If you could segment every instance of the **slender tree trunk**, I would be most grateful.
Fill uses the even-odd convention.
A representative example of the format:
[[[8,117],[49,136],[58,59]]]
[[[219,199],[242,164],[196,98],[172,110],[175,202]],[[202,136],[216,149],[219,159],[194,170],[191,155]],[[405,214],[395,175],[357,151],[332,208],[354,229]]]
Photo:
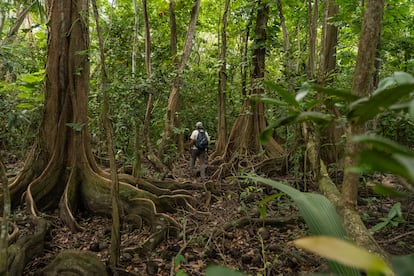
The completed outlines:
[[[382,63],[381,52],[381,32],[378,36],[377,51],[376,49],[375,60],[375,67],[373,79],[373,90],[375,90],[378,86],[380,79],[380,75]]]
[[[244,97],[247,96],[247,78],[250,66],[248,65],[249,63],[249,57],[248,53],[250,36],[250,29],[251,27],[255,9],[251,9],[248,20],[248,22],[246,25],[246,32],[242,42],[241,51],[240,55],[242,56],[242,60],[243,60],[241,68],[241,75],[242,81],[241,79],[242,89],[242,94]]]
[[[175,77],[173,81],[166,112],[166,120],[165,124],[162,138],[159,149],[159,156],[161,160],[167,148],[167,147],[173,144],[178,144],[178,141],[175,141],[174,138],[173,128],[178,126],[178,120],[177,116],[179,95],[180,88],[182,75],[186,66],[188,58],[189,58],[191,51],[192,42],[194,37],[197,20],[200,8],[201,0],[195,0],[194,3],[191,14],[191,17],[186,36],[182,56],[177,68]]]
[[[151,78],[152,71],[151,58],[151,39],[149,21],[147,9],[147,0],[142,0],[142,5],[144,22],[145,42],[145,65],[146,69],[147,79]],[[150,90],[145,114],[144,121],[144,128],[143,130],[144,134],[143,136],[144,140],[144,144],[148,152],[150,150],[149,135],[149,127],[154,101],[154,94]]]
[[[112,126],[109,119],[110,115],[107,87],[107,76],[105,64],[104,44],[100,27],[98,9],[96,4],[96,0],[92,0],[93,8],[99,43],[101,64],[101,87],[103,95],[103,104],[102,119],[106,134],[110,164],[111,178],[112,185],[111,186],[112,220],[111,242],[110,251],[110,263],[115,268],[119,266],[120,256],[120,245],[121,241],[120,232],[120,210],[119,201],[120,203],[119,194],[119,182],[116,165],[115,156],[115,150]]]
[[[307,75],[309,80],[313,80],[315,76],[316,54],[317,40],[317,36],[318,12],[318,0],[308,0],[308,17],[309,39],[309,52],[308,67],[308,71]]]
[[[277,6],[280,23],[282,30],[283,38],[285,67],[285,75],[290,83],[290,76],[293,72],[291,49],[291,44],[290,42],[288,28],[287,28],[285,19],[282,6],[281,0],[277,0]]]
[[[145,153],[150,162],[154,165],[157,170],[165,174],[166,174],[168,170],[154,152],[154,150],[150,143],[149,134],[150,124],[152,112],[154,104],[154,94],[150,86],[148,93],[148,98],[145,113],[142,138],[143,138],[143,144],[145,148]],[[151,37],[149,21],[147,7],[147,0],[142,0],[143,13],[145,38],[145,63],[147,78],[147,80],[150,80],[152,76],[151,51]]]
[[[170,33],[170,45],[171,55],[173,59],[173,62],[174,66],[178,67],[177,48],[177,36],[175,8],[175,4],[174,0],[170,0],[169,5],[169,13]]]
[[[132,175],[135,177],[140,177],[141,167],[141,159],[143,147],[142,138],[146,136],[142,134],[140,130],[141,120],[137,114],[135,119],[134,134],[134,147],[135,145],[134,154],[134,159],[132,171]],[[135,80],[136,76],[137,65],[138,53],[138,46],[139,24],[139,12],[138,7],[137,0],[133,0],[134,14],[134,26],[132,51],[131,60],[132,76]]]
[[[35,1],[34,1],[27,6],[25,7],[20,11],[17,11],[17,19],[16,19],[11,27],[8,31],[3,41],[3,42],[7,42],[15,37],[24,21],[26,17],[29,13],[31,8],[32,8],[35,3]],[[3,21],[4,23],[4,19],[2,19]]]
[[[217,141],[215,151],[213,156],[222,155],[224,152],[227,141],[227,133],[226,110],[226,94],[227,74],[226,70],[227,64],[226,58],[227,46],[227,18],[230,5],[230,0],[226,0],[223,13],[221,22],[222,26],[221,31],[221,47],[219,51],[219,60],[220,68],[219,73],[218,96],[218,120]]]
[[[352,88],[352,94],[362,97],[369,95],[372,91],[373,87],[373,77],[375,66],[375,58],[379,37],[381,30],[381,25],[384,7],[384,0],[367,0],[366,4],[358,50],[358,54],[355,69]],[[342,188],[342,192],[347,204],[354,207],[357,203],[359,180],[359,174],[345,170]],[[363,132],[363,126],[352,125],[346,129],[347,139],[346,147],[347,151],[347,155],[344,162],[345,167],[348,168],[355,166],[356,162],[354,158],[355,153],[358,151],[357,145],[352,141],[352,136],[360,134]]]

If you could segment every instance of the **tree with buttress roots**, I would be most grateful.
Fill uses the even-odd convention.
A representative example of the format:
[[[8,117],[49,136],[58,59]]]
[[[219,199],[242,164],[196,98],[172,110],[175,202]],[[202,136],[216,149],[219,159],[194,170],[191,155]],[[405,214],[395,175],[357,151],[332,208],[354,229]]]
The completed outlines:
[[[19,245],[9,252],[9,273],[15,271],[18,275],[29,259],[41,251],[44,233],[47,226],[38,214],[58,209],[60,218],[73,231],[82,230],[82,226],[76,221],[76,212],[81,209],[92,213],[111,214],[111,179],[110,174],[97,166],[91,150],[87,116],[90,66],[88,53],[89,47],[88,14],[89,0],[47,0],[46,5],[49,22],[48,50],[46,67],[44,111],[37,138],[21,172],[9,186],[12,203],[16,206],[23,197],[28,211],[32,215],[37,226],[33,238],[18,242]],[[172,233],[179,228],[178,223],[164,212],[173,210],[176,205],[188,205],[194,202],[193,198],[183,190],[177,191],[174,183],[164,184],[162,189],[156,183],[126,175],[120,175],[120,202],[122,217],[133,222],[147,222],[152,228],[154,234],[139,247],[147,251],[155,246],[166,237],[166,233]]]
[[[252,167],[254,164],[255,170],[270,175],[275,169],[278,170],[279,165],[284,158],[285,154],[283,149],[273,137],[265,144],[260,143],[259,134],[266,129],[267,125],[265,117],[265,107],[263,102],[251,100],[251,97],[247,97],[244,102],[240,114],[234,123],[226,146],[223,155],[213,163],[221,163],[220,169],[216,171],[215,176],[221,176],[239,172],[240,167]],[[264,1],[258,1],[258,5],[256,17],[254,49],[252,59],[253,69],[251,75],[251,85],[249,91],[250,96],[259,96],[263,94],[264,90],[261,84],[264,78],[265,61],[266,53],[266,29],[269,11],[269,5]]]

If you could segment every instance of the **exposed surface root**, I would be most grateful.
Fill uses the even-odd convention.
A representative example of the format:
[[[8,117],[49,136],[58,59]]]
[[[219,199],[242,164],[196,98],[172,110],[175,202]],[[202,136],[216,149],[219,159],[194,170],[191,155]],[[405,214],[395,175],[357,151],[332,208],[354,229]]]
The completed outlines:
[[[25,197],[29,213],[37,218],[39,211],[44,212],[58,208],[60,219],[74,232],[86,230],[77,222],[76,213],[85,209],[93,213],[103,214],[109,216],[111,215],[111,185],[110,175],[92,164],[85,164],[78,166],[66,167],[66,170],[55,170],[56,167],[50,165],[46,167],[44,172],[32,182],[21,181],[27,179],[24,175],[20,176],[19,188],[14,191],[21,191],[23,184],[27,186]],[[137,179],[125,174],[120,174],[120,201],[121,217],[127,218],[129,224],[135,224],[136,229],[142,227],[144,222],[152,232],[139,247],[135,249],[136,253],[143,255],[148,254],[169,236],[176,236],[182,227],[169,213],[175,212],[177,208],[188,209],[193,212],[197,210],[197,205],[202,205],[199,199],[195,198],[192,191],[205,189],[203,186],[187,185],[181,185],[171,179],[165,182],[159,181],[152,183],[150,179]],[[32,257],[43,250],[44,230],[27,238],[26,245],[14,245],[10,247],[12,259],[10,271],[20,272]],[[61,265],[65,265],[65,260],[58,260],[55,268],[45,271],[46,275],[57,275]],[[36,175],[30,169],[22,174]],[[16,273],[11,275],[21,275],[21,273]],[[201,211],[196,214],[204,215]],[[30,249],[22,249],[30,246]],[[193,188],[188,190],[188,186]]]
[[[11,232],[11,233],[8,233],[7,239],[8,243],[12,243],[15,239],[16,238],[19,231],[19,229],[16,223],[10,223],[9,221],[9,225],[8,228],[13,230]],[[1,217],[0,219],[0,224],[4,223],[3,222],[3,220]],[[10,230],[8,231],[10,232]]]
[[[10,275],[22,275],[25,265],[34,257],[39,254],[43,251],[44,243],[45,236],[48,229],[48,225],[45,219],[39,218],[35,218],[32,223],[34,224],[35,231],[32,235],[22,236],[17,239],[16,243],[9,246],[8,251],[8,270]]]
[[[284,156],[278,157],[253,156],[245,155],[240,155],[238,156],[233,156],[228,162],[224,162],[220,164],[217,170],[213,173],[213,178],[219,179],[231,176],[235,176],[240,174],[240,172],[254,172],[258,174],[263,174],[269,177],[274,176],[279,176],[285,174],[285,165],[284,167],[285,158]]]
[[[97,275],[104,276],[109,275],[106,270],[106,267],[94,253],[88,251],[74,250],[66,250],[59,253],[55,259],[43,269],[40,275],[48,276],[71,275],[85,276],[92,275]]]

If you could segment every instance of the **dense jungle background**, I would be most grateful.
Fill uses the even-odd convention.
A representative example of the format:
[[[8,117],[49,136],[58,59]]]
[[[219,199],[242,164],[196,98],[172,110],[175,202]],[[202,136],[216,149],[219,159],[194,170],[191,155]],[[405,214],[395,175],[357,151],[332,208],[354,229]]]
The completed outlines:
[[[309,274],[364,275],[409,275],[414,269],[413,211],[414,173],[414,35],[414,4],[409,0],[167,0],[4,0],[0,4],[0,174],[1,185],[0,275],[288,275]],[[199,120],[211,136],[208,152],[207,179],[200,178],[198,161],[196,171],[189,171],[190,147],[188,138]]]

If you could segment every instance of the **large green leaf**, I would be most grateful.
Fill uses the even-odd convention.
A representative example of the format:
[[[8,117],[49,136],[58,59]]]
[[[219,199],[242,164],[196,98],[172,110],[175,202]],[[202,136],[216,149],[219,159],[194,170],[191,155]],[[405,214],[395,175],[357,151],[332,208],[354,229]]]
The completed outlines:
[[[308,121],[312,121],[318,124],[325,123],[332,121],[333,117],[331,115],[319,112],[313,111],[304,111],[306,112],[302,112],[297,116],[296,121],[298,123]]]
[[[388,265],[379,257],[363,248],[353,244],[348,241],[326,236],[316,236],[312,237],[307,237],[295,240],[294,244],[299,247],[326,258],[342,263],[342,264],[357,268],[369,273],[380,273],[383,275],[393,275],[393,273]]]
[[[294,107],[299,107],[299,102],[295,99],[295,95],[289,91],[286,90],[282,87],[274,83],[269,81],[265,81],[264,84],[270,89],[277,92],[279,96],[283,98],[283,100],[291,106]]]
[[[278,100],[273,98],[266,97],[258,95],[253,95],[249,98],[253,101],[266,103],[264,104],[270,104],[276,106],[287,106],[287,103],[283,101]]]
[[[381,82],[378,89],[374,92],[372,96],[359,99],[352,104],[351,105],[351,110],[348,115],[348,119],[355,124],[362,124],[371,119],[387,108],[388,108],[404,98],[407,98],[414,90],[414,78],[408,74],[399,72],[395,72],[393,76],[385,79]]]
[[[314,89],[319,92],[325,94],[329,96],[333,96],[345,102],[353,102],[359,99],[359,97],[355,95],[352,94],[351,91],[342,89],[334,88],[330,88],[318,86],[313,86],[313,90]]]
[[[358,155],[358,161],[361,167],[353,169],[363,172],[370,172],[374,171],[386,173],[390,173],[404,177],[411,180],[414,180],[414,152],[408,148],[384,137],[380,137],[372,135],[361,135],[353,137],[353,141],[367,145],[369,145],[369,147],[360,151]],[[384,187],[378,187],[378,191],[381,193],[389,193],[392,191],[386,191]],[[393,196],[398,196],[398,193],[392,193]]]
[[[220,266],[209,266],[206,270],[206,276],[224,276],[222,275],[229,276],[244,276],[244,274],[228,268]]]
[[[411,196],[407,193],[403,192],[401,192],[391,187],[378,183],[373,188],[373,192],[380,195],[390,197],[405,198]]]
[[[363,171],[374,171],[393,174],[401,176],[414,181],[414,157],[403,154],[396,153],[394,154],[386,154],[381,151],[375,150],[363,150],[359,153],[358,158],[358,162],[362,165]]]
[[[261,132],[259,136],[259,141],[260,139],[261,143],[267,143],[270,138],[272,137],[273,131],[276,128],[278,128],[282,126],[291,124],[296,123],[296,118],[298,117],[299,113],[296,113],[296,114],[285,116],[287,117],[283,117],[269,124],[267,128],[265,130]]]
[[[406,255],[404,256],[392,256],[391,258],[391,262],[394,272],[399,276],[412,275],[414,270],[414,255]]]
[[[330,115],[319,112],[309,111],[303,112],[291,112],[291,114],[285,117],[283,117],[269,124],[267,128],[260,134],[259,138],[262,143],[266,143],[271,137],[273,133],[273,129],[278,128],[282,126],[299,123],[307,121],[312,121],[318,124],[323,124],[332,121],[333,117]]]
[[[263,183],[283,192],[293,199],[298,207],[301,214],[309,228],[310,232],[314,235],[322,235],[334,237],[341,239],[347,240],[345,229],[344,229],[340,218],[331,202],[324,196],[319,194],[302,192],[283,183],[269,179],[257,176],[249,176],[248,178],[254,181]],[[334,273],[337,273],[341,275],[361,275],[356,269],[345,266],[336,262],[327,261],[328,263]]]
[[[414,152],[410,151],[408,148],[389,139],[383,137],[372,135],[361,135],[357,136],[353,136],[353,141],[360,143],[363,143],[371,146],[375,149],[386,152],[387,153],[398,153],[406,155],[413,156],[414,158]]]
[[[20,77],[20,80],[25,83],[29,83],[33,84],[33,83],[37,84],[43,81],[44,77],[44,72],[41,73],[29,74],[24,75]]]

